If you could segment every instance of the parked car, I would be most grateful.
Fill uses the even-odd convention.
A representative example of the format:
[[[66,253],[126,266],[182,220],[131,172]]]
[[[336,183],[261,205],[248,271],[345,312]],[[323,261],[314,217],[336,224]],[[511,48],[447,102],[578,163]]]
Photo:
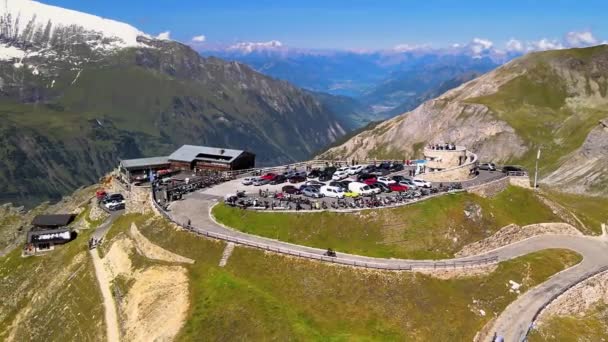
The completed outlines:
[[[283,186],[281,190],[282,190],[282,192],[289,194],[300,194],[300,190],[296,187],[292,185],[285,185],[287,186]]]
[[[121,210],[125,209],[125,203],[124,201],[116,203],[117,202],[111,202],[106,205],[106,207],[109,209],[107,210],[114,211]]]
[[[305,182],[304,185],[309,186],[318,186],[318,187],[326,185],[327,184],[314,180],[309,180]]]
[[[102,203],[108,209],[113,210],[118,210],[116,209],[112,209],[122,204],[124,208],[125,201],[124,197],[122,194],[118,193],[116,194],[112,194],[105,197]]]
[[[384,192],[391,192],[390,187],[389,189],[388,185],[381,183],[378,182],[374,184],[375,186],[379,188]]]
[[[241,184],[247,186],[254,184],[252,183],[258,178],[256,177],[246,177],[241,180]]]
[[[326,182],[331,180],[332,179],[333,171],[332,173],[328,173],[324,171],[321,174],[318,178],[319,181],[322,182]]]
[[[287,180],[287,178],[283,175],[277,175],[275,178],[270,181],[270,184],[274,184],[273,185],[285,183]]]
[[[389,174],[390,172],[391,171],[387,168],[380,168],[378,167],[376,168],[370,172],[369,173],[370,175],[377,176],[385,176]]]
[[[310,186],[306,186],[300,189],[303,196],[314,198],[319,198],[323,197],[318,188]]]
[[[325,185],[320,188],[320,192],[322,196],[334,198],[340,198],[338,199],[344,198],[344,192],[342,188],[333,186],[329,186]]]
[[[509,172],[522,172],[526,171],[523,169],[523,167],[511,165],[506,165],[502,167],[502,172],[506,173]]]
[[[374,177],[370,178],[368,178],[364,180],[363,179],[363,183],[367,184],[368,185],[373,184],[377,182],[377,179]]]
[[[354,165],[349,168],[348,171],[347,171],[349,175],[354,175],[359,173],[366,167],[363,165]]]
[[[412,181],[415,186],[420,187],[426,188],[430,188],[432,187],[432,183],[418,178],[413,178]]]
[[[348,184],[348,189],[353,192],[357,193],[362,196],[369,196],[373,194],[374,192],[367,184],[358,182],[352,182]]]
[[[359,197],[359,194],[355,192],[347,190],[347,191],[344,192],[344,196],[347,197],[351,198],[355,198]]]
[[[404,170],[404,165],[400,163],[395,163],[390,167],[390,171],[393,172],[398,172]]]
[[[404,192],[408,190],[409,188],[409,187],[400,183],[392,183],[394,184],[389,184],[388,187],[389,187],[391,191],[400,192]]]
[[[410,189],[412,190],[416,190],[418,186],[415,183],[411,178],[405,178],[398,182],[398,184],[406,186]]]
[[[370,188],[373,192],[374,194],[378,194],[382,192],[383,191],[381,187],[378,185],[383,183],[374,182],[376,183],[368,184]]]
[[[337,171],[337,168],[332,166],[328,166],[323,169],[323,172],[330,175],[334,175],[332,174]]]
[[[496,167],[494,163],[482,163],[478,165],[478,169],[481,170],[492,171],[496,171]]]
[[[349,175],[347,171],[341,171],[339,170],[335,172],[332,177],[333,180],[341,180],[347,178]]]
[[[406,177],[402,175],[395,175],[390,178],[397,182],[401,182],[403,180],[407,178],[408,177]]]
[[[267,179],[261,177],[257,178],[253,181],[253,185],[256,186],[261,186],[266,185],[270,183],[270,180],[266,178]]]
[[[274,179],[277,175],[276,173],[267,173],[263,175],[259,178],[264,179],[270,181]]]
[[[377,181],[386,185],[393,184],[391,183],[396,183],[396,181],[390,178],[386,177],[379,177],[378,176]]]
[[[307,178],[318,178],[322,173],[322,171],[318,169],[314,169],[308,173]]]
[[[382,169],[384,169],[389,170],[391,166],[391,163],[387,162],[384,162],[380,164],[377,168]]]
[[[301,175],[296,175],[289,178],[289,182],[292,183],[298,183],[306,181],[306,177]]]

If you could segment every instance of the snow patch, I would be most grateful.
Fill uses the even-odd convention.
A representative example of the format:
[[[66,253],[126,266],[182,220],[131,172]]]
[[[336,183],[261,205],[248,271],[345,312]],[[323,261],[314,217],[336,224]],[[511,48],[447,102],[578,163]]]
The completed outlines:
[[[0,60],[7,60],[18,59],[23,58],[26,54],[24,50],[18,48],[13,46],[9,46],[5,44],[0,44]]]
[[[143,46],[143,44],[137,42],[137,36],[150,37],[129,24],[128,24],[105,18],[59,7],[43,4],[35,1],[27,0],[5,0],[0,5],[0,17],[3,21],[3,25],[7,25],[12,29],[9,34],[13,38],[25,39],[26,41],[39,29],[45,31],[48,27],[50,30],[50,38],[54,35],[59,27],[79,27],[91,34],[77,33],[75,35],[91,36],[95,33],[106,38],[116,38],[111,44],[117,47]]]

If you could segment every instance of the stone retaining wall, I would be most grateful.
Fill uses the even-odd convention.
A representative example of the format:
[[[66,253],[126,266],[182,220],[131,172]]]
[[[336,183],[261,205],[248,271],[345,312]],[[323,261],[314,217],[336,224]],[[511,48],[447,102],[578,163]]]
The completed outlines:
[[[510,184],[512,185],[521,187],[526,188],[532,188],[529,176],[509,176]]]
[[[473,193],[479,196],[486,198],[495,196],[507,188],[510,184],[509,177],[505,177],[500,179],[471,188],[467,189],[468,192]]]

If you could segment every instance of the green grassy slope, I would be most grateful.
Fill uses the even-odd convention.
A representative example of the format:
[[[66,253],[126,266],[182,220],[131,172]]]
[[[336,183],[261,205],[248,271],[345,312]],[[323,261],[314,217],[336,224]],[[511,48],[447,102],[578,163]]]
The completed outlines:
[[[529,339],[530,342],[551,341],[603,341],[608,340],[608,329],[605,324],[608,320],[608,306],[604,304],[598,304],[591,308],[586,312],[579,316],[554,316],[542,325],[531,332]]]
[[[548,172],[555,170],[560,164],[560,159],[580,147],[589,133],[597,124],[598,120],[608,117],[607,100],[608,80],[600,75],[605,72],[604,62],[608,53],[608,46],[599,46],[590,48],[553,51],[529,54],[519,64],[526,72],[501,86],[497,92],[491,95],[470,99],[466,102],[483,104],[489,107],[497,118],[508,123],[525,142],[529,152],[522,157],[511,161],[533,168],[537,148],[543,149],[541,171]]]
[[[437,197],[412,205],[391,209],[365,211],[354,214],[340,214],[327,212],[299,214],[287,213],[262,213],[237,209],[222,205],[214,207],[213,214],[220,222],[245,232],[294,243],[321,248],[333,248],[337,251],[378,257],[412,258],[421,259],[450,257],[464,246],[492,235],[497,230],[511,223],[522,225],[545,222],[557,222],[562,221],[530,191],[515,187],[510,187],[495,197],[487,199],[472,194],[462,193]]]
[[[104,338],[105,334],[102,299],[95,277],[93,264],[87,251],[87,242],[92,230],[81,231],[77,239],[65,245],[57,247],[54,251],[41,256],[22,258],[20,247],[0,259],[0,297],[4,298],[0,302],[0,339],[7,340],[11,325],[14,330],[13,339],[17,341],[34,340],[61,341],[97,341]]]
[[[543,281],[553,274],[580,261],[580,255],[562,250],[546,250],[500,264],[496,270],[489,275],[446,280],[416,273],[378,272],[339,267],[265,253],[261,251],[236,247],[225,268],[217,267],[224,244],[203,239],[182,231],[176,231],[160,220],[139,228],[147,238],[166,249],[197,260],[190,268],[191,309],[188,320],[179,337],[182,341],[203,340],[337,340],[413,340],[417,341],[440,340],[469,340],[495,315],[501,312],[517,295],[508,291],[508,280],[523,282],[523,291]],[[479,310],[484,310],[485,316],[481,315]]]

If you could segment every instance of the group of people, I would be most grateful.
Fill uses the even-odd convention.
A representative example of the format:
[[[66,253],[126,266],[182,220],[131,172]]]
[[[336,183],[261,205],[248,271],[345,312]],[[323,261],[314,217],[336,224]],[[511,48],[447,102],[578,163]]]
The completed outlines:
[[[89,249],[93,249],[100,245],[103,239],[104,238],[99,238],[91,237],[89,240],[88,245]]]
[[[432,144],[428,146],[430,149],[435,150],[456,150],[456,145],[451,143],[448,143],[444,144]]]

